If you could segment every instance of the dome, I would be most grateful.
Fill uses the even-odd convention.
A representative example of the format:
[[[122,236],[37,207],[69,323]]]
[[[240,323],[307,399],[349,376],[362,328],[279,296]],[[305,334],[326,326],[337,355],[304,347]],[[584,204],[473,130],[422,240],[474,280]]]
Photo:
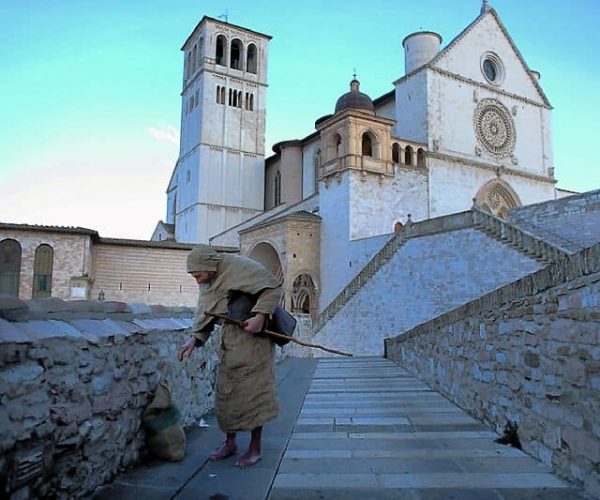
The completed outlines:
[[[350,83],[350,92],[347,93],[341,96],[338,100],[335,107],[335,114],[346,109],[356,109],[367,110],[373,112],[375,110],[373,102],[369,96],[359,91],[360,82],[354,78]]]

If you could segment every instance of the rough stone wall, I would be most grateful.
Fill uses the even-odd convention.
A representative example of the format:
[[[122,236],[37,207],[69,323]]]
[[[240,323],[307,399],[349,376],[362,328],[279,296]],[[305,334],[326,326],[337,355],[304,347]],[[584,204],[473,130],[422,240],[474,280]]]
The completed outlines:
[[[161,376],[167,380],[175,404],[180,408],[183,424],[193,424],[211,407],[216,359],[213,340],[206,348],[197,350],[192,358],[180,364],[176,358],[177,349],[187,337],[186,330],[191,324],[192,309],[92,301],[64,302],[58,299],[41,299],[24,302],[5,298],[0,305],[0,429],[0,486],[4,495],[11,491],[17,498],[48,497],[70,498],[89,495],[95,487],[107,481],[119,471],[137,461],[145,452],[141,417]],[[31,477],[26,477],[24,467],[29,457]]]
[[[0,234],[0,241],[7,238],[13,239],[19,242],[22,250],[19,293],[19,297],[23,299],[31,299],[32,295],[35,251],[39,245],[44,244],[50,245],[54,251],[52,286],[52,295],[64,299],[71,298],[71,278],[91,272],[90,236],[86,235],[62,233],[58,232],[32,231],[3,229]]]
[[[554,468],[561,474],[583,485],[591,496],[600,497],[600,475],[597,470],[600,459],[600,399],[600,244],[569,258],[564,258],[537,272],[386,341],[387,357],[400,363],[470,413],[501,430],[509,419],[519,424],[519,436],[525,450]]]
[[[509,215],[508,221],[535,234],[540,234],[541,238],[561,244],[565,240],[579,246],[579,249],[590,246],[600,241],[600,189],[581,194],[517,209]]]
[[[194,307],[198,296],[198,286],[186,271],[186,259],[190,249],[149,248],[138,246],[115,245],[98,243],[93,245],[94,273],[94,280],[90,298],[97,298],[102,290],[106,300],[148,303],[159,303],[165,305]]]
[[[460,230],[439,232],[426,236],[409,239],[371,279],[363,285],[343,307],[314,337],[315,341],[359,355],[380,355],[383,351],[383,338],[401,332],[487,292],[539,269],[542,264],[512,248],[493,239],[476,229],[468,227]],[[458,214],[445,220],[449,223],[469,214]]]

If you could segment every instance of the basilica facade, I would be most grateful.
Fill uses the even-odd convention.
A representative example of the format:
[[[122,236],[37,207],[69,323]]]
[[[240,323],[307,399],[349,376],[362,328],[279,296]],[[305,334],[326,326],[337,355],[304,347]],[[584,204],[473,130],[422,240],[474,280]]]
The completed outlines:
[[[390,92],[372,99],[353,78],[347,91],[315,122],[315,130],[302,137],[279,142],[267,158],[264,149],[266,73],[269,36],[205,16],[182,46],[185,56],[182,101],[181,151],[167,190],[167,218],[158,224],[153,239],[171,239],[187,243],[200,242],[235,248],[269,266],[285,285],[287,306],[295,311],[315,314],[324,309],[394,233],[413,223],[467,210],[474,206],[501,218],[517,207],[554,199],[565,194],[555,188],[550,103],[540,85],[540,74],[530,68],[496,12],[484,1],[479,15],[445,47],[437,32],[416,32],[404,37],[405,73],[396,80]]]

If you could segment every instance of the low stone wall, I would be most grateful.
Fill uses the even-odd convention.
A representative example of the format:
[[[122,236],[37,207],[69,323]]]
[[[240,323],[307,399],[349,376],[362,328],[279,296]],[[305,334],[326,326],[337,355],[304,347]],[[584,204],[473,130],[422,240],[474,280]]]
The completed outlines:
[[[404,366],[473,415],[501,431],[508,420],[517,422],[522,445],[526,451],[552,467],[560,474],[584,486],[589,495],[600,497],[600,312],[600,243],[569,258],[561,258],[547,267],[400,335],[386,340],[386,356]]]
[[[160,377],[166,378],[185,425],[196,423],[213,405],[213,388],[216,360],[214,340],[183,363],[176,360],[177,349],[189,337],[185,330],[191,326],[193,310],[185,307],[172,308],[114,302],[79,301],[65,302],[59,299],[45,299],[22,302],[16,299],[0,298],[0,481],[0,497],[48,497],[69,498],[85,496],[125,467],[136,462],[145,451],[141,415],[149,402]]]

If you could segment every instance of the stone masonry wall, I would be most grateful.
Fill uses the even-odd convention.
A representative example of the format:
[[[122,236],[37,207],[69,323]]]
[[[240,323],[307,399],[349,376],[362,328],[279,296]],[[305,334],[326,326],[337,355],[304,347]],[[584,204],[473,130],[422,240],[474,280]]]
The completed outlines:
[[[545,268],[393,338],[386,340],[387,357],[398,362],[473,415],[501,430],[509,419],[518,423],[521,443],[526,451],[556,469],[558,473],[584,486],[589,495],[600,497],[600,342],[600,243],[569,258],[564,257]]]
[[[167,380],[184,424],[193,424],[212,407],[213,384],[216,359],[213,339],[205,349],[198,349],[192,358],[180,364],[176,358],[177,349],[188,337],[185,330],[191,325],[193,310],[184,307],[172,308],[115,302],[65,301],[53,298],[22,302],[15,298],[2,298],[0,305],[0,496],[17,498],[46,497],[70,498],[87,496],[99,485],[107,481],[123,468],[137,461],[145,452],[141,417],[161,376]]]
[[[359,355],[383,355],[383,339],[413,327],[431,318],[540,268],[542,264],[512,248],[495,240],[472,226],[463,229],[450,231],[446,230],[426,236],[408,239],[371,279],[365,283],[334,317],[330,319],[314,337],[312,341]]]
[[[529,231],[549,241],[554,241],[559,245],[567,246],[570,242],[578,250],[584,247],[588,247],[600,241],[600,189],[589,192],[520,208],[511,213],[508,217],[508,221]]]

